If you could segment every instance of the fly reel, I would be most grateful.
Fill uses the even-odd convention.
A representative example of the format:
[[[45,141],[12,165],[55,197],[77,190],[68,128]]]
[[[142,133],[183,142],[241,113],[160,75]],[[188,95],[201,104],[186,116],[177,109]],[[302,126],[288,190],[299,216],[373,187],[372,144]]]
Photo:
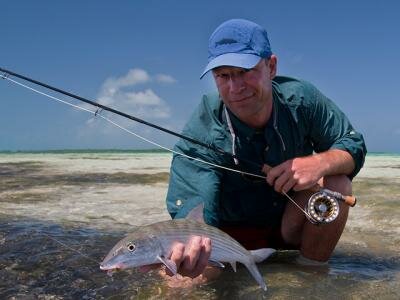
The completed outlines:
[[[338,200],[322,190],[316,193],[311,196],[305,209],[307,213],[307,217],[311,223],[316,224],[320,224],[329,223],[335,220],[339,214],[339,207]]]

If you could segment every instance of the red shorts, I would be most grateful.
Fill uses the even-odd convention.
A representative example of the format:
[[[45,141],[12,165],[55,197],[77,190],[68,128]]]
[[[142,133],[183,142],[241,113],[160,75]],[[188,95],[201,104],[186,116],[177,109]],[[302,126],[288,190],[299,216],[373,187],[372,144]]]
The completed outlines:
[[[294,245],[290,245],[285,242],[281,234],[281,228],[267,227],[245,226],[224,226],[219,228],[228,234],[235,239],[247,249],[252,250],[263,248],[271,248],[285,250],[297,250],[300,248]]]

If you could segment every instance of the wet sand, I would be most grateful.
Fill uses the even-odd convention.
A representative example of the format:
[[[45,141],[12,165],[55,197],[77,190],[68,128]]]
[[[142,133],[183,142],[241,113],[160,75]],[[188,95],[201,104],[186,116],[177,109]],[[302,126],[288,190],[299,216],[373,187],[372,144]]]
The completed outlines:
[[[290,298],[333,299],[396,299],[400,298],[400,205],[400,156],[368,156],[365,168],[354,181],[354,192],[360,201],[351,211],[345,231],[327,268],[312,268],[300,267],[294,263],[295,252],[281,252],[258,267],[267,281],[269,289],[266,295],[262,294],[254,280],[242,266],[236,274],[228,268],[217,281],[190,289],[171,289],[161,280],[156,272],[143,274],[135,270],[126,270],[109,277],[98,269],[98,264],[116,242],[134,227],[170,218],[165,209],[165,200],[171,155],[163,153],[103,153],[25,154],[0,154],[0,299],[152,299],[169,298],[208,299],[257,299],[261,297],[284,299]],[[89,259],[67,248],[68,246],[90,257]]]

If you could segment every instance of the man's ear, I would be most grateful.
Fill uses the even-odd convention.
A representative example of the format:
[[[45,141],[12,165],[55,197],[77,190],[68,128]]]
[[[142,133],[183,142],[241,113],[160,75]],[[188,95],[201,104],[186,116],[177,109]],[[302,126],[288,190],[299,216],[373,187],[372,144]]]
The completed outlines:
[[[273,54],[272,54],[268,60],[266,60],[270,77],[272,79],[276,76],[277,70],[277,56]]]

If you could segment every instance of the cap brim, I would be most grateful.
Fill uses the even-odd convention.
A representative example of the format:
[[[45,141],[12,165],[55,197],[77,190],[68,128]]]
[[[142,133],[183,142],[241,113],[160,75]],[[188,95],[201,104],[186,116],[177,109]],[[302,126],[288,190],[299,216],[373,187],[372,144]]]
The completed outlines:
[[[200,79],[208,72],[213,69],[222,66],[230,66],[243,68],[248,69],[252,68],[258,64],[262,57],[255,55],[251,54],[235,53],[227,53],[219,56],[210,61],[201,75]]]

